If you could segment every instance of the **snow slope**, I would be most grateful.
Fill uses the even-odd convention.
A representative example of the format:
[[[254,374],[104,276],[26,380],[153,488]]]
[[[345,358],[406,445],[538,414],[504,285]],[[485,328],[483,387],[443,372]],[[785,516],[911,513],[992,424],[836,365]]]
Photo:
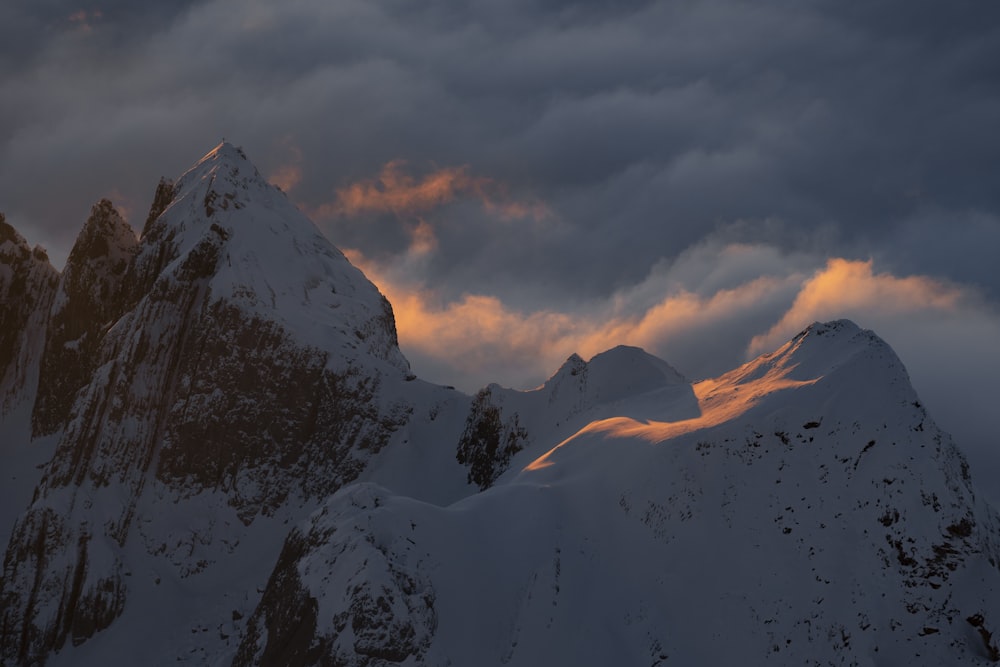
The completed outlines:
[[[2,529],[11,530],[0,585],[0,663],[15,665],[344,665],[988,664],[1000,657],[995,636],[1000,620],[1000,519],[975,491],[964,456],[926,414],[896,354],[877,336],[845,321],[813,325],[779,349],[717,378],[691,383],[664,362],[636,348],[617,347],[586,361],[574,354],[543,386],[525,393],[490,384],[473,397],[415,379],[398,347],[391,307],[381,294],[236,148],[224,142],[175,181],[161,180],[139,241],[107,201],[95,206],[62,277],[0,221],[0,293],[32,296],[0,299],[0,462],[4,470]]]
[[[610,411],[546,451],[523,451],[521,471],[484,492],[444,507],[415,501],[370,483],[344,488],[288,539],[235,663],[316,664],[322,658],[344,665],[396,664],[627,665],[694,664],[987,664],[997,657],[993,634],[1000,619],[998,521],[995,511],[976,498],[963,457],[923,411],[895,354],[875,335],[843,321],[814,325],[777,351],[720,377],[693,385],[697,414],[688,414],[687,396],[654,388],[623,399]],[[312,609],[290,627],[280,623],[297,609]]]

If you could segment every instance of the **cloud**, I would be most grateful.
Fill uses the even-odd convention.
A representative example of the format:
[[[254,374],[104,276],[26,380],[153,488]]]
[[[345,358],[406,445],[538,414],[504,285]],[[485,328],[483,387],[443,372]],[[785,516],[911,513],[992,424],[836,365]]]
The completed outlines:
[[[474,193],[481,188],[483,180],[469,177],[467,167],[444,168],[426,175],[419,181],[402,171],[403,163],[399,161],[391,161],[383,167],[378,179],[359,182],[337,190],[337,201],[327,209],[319,209],[319,218],[328,215],[355,215],[366,212],[392,212],[398,215],[414,214],[426,211],[452,201],[459,193],[470,192]]]
[[[957,210],[998,211],[1000,198],[988,177],[999,147],[991,126],[997,97],[988,83],[998,40],[989,40],[989,20],[963,21],[956,10],[924,6],[919,20],[887,21],[882,11],[716,0],[688,5],[643,3],[623,9],[596,2],[572,6],[525,2],[499,9],[476,3],[459,9],[432,2],[416,7],[295,0],[280,7],[257,1],[203,0],[157,4],[141,13],[120,0],[88,4],[88,15],[102,13],[87,41],[52,28],[81,7],[58,2],[5,10],[19,66],[0,78],[0,94],[19,103],[0,110],[0,202],[16,225],[29,226],[39,241],[64,243],[110,180],[133,202],[148,201],[159,175],[175,175],[223,136],[238,143],[308,211],[328,205],[330,184],[348,184],[341,207],[367,202],[366,212],[418,203],[376,195],[374,174],[400,157],[411,165],[449,165],[438,176],[457,198],[475,198],[493,217],[552,215],[575,232],[538,236],[532,254],[504,240],[505,229],[486,230],[474,241],[437,224],[444,260],[432,266],[437,281],[458,280],[486,292],[490,282],[544,284],[551,298],[593,298],[641,280],[660,259],[674,259],[709,233],[740,220],[784,219],[789,231],[835,225],[846,243],[897,266],[902,254],[922,251],[899,243],[895,229],[932,203],[948,218]],[[347,221],[334,221],[334,238],[378,256],[383,231],[350,229]],[[402,172],[398,196],[428,196],[433,174]],[[481,173],[533,198],[506,198],[486,187]],[[482,260],[505,275],[472,276],[462,258]],[[289,136],[302,148],[301,162],[292,162],[277,138]],[[936,276],[964,270],[954,256],[936,266]],[[1000,277],[982,272],[975,279],[1000,290]],[[49,183],[60,183],[60,197],[43,194]],[[851,255],[859,250],[843,244],[830,252]]]
[[[29,241],[47,246],[56,266],[61,264],[95,200],[109,195],[141,223],[160,176],[176,176],[223,137],[241,145],[264,173],[319,222],[336,246],[354,248],[424,318],[409,325],[410,353],[436,365],[441,381],[471,386],[495,379],[511,384],[539,381],[568,354],[628,340],[650,348],[693,377],[715,372],[774,340],[810,318],[851,316],[885,336],[902,354],[921,390],[920,369],[940,365],[933,377],[950,378],[948,368],[966,368],[973,392],[986,385],[971,352],[982,354],[1000,297],[1000,276],[992,256],[1000,238],[1000,192],[994,181],[1000,154],[997,118],[1000,6],[966,2],[800,3],[715,0],[693,3],[640,2],[390,3],[311,0],[175,0],[151,3],[99,0],[86,4],[56,1],[0,4],[0,98],[12,103],[0,105],[0,208]],[[448,332],[467,326],[460,318],[483,322],[485,352],[477,353]],[[439,357],[422,326],[449,342],[479,374]],[[932,331],[963,341],[944,364],[921,332]]]
[[[375,261],[352,249],[346,253],[383,290],[394,305],[401,344],[421,376],[474,391],[486,379],[521,388],[539,384],[573,352],[589,357],[617,344],[639,345],[669,360],[681,370],[696,377],[720,373],[741,362],[749,337],[746,324],[768,326],[790,305],[805,275],[793,270],[778,274],[772,261],[781,254],[765,247],[735,245],[718,248],[707,244],[685,255],[685,261],[657,266],[642,283],[618,291],[608,298],[558,310],[550,307],[527,310],[513,306],[492,295],[470,292],[449,299],[445,291],[428,287],[421,276],[437,248],[425,238],[429,228],[423,223],[414,230],[408,251],[385,262]],[[722,258],[718,269],[705,273],[701,260],[715,252]],[[757,275],[747,267],[753,264],[769,264],[772,275]],[[801,263],[801,258],[788,258],[788,265]]]
[[[291,137],[285,137],[281,143],[285,148],[288,155],[285,161],[272,168],[266,179],[287,193],[291,191],[301,182],[303,174],[301,165],[303,157],[302,151],[294,142]]]
[[[489,178],[471,175],[468,166],[444,167],[423,175],[419,180],[404,171],[405,163],[399,159],[384,164],[378,178],[359,181],[337,189],[335,202],[317,207],[312,214],[320,219],[335,216],[347,217],[370,213],[392,213],[400,217],[414,216],[443,206],[461,197],[470,197],[480,202],[487,211],[505,219],[530,217],[541,219],[549,214],[541,202],[512,200],[507,187]]]
[[[906,366],[915,388],[939,425],[954,436],[972,461],[980,483],[1000,477],[1000,442],[995,434],[990,404],[994,401],[996,381],[1000,376],[1000,357],[997,353],[997,343],[1000,339],[1000,311],[976,289],[923,276],[899,276],[873,270],[873,262],[830,259],[825,266],[804,281],[791,307],[771,328],[749,341],[748,355],[768,352],[811,321],[847,317],[878,334],[892,346]],[[989,483],[985,487],[995,500],[1000,501],[1000,489]]]
[[[705,242],[671,264],[659,264],[642,283],[620,290],[607,299],[563,309],[520,310],[491,295],[467,293],[451,301],[424,284],[405,282],[418,275],[431,249],[415,240],[406,254],[391,264],[377,264],[354,251],[349,256],[377,283],[394,305],[401,346],[420,376],[473,392],[487,379],[520,388],[536,387],[574,351],[587,358],[618,344],[637,345],[657,354],[693,379],[715,376],[757,355],[774,350],[811,322],[847,317],[882,336],[899,354],[930,413],[970,456],[978,480],[985,481],[1000,473],[1000,444],[993,435],[991,403],[1000,368],[995,342],[1000,339],[1000,312],[975,289],[917,275],[899,276],[875,269],[872,261],[783,252],[771,246]],[[1000,493],[987,484],[987,491],[1000,501]]]
[[[965,296],[960,288],[943,284],[924,276],[897,277],[887,273],[874,274],[872,261],[852,261],[840,258],[830,258],[824,268],[805,281],[790,309],[768,332],[753,338],[748,348],[749,354],[756,355],[774,349],[801,329],[804,323],[841,317],[853,318],[859,321],[892,321],[914,314],[953,315]]]

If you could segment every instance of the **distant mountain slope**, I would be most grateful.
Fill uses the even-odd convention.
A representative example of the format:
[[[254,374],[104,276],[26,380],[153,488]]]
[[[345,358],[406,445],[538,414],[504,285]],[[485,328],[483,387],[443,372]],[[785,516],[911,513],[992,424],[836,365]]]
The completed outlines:
[[[653,387],[621,400],[605,418],[592,421],[492,489],[444,508],[419,503],[372,484],[345,488],[288,539],[234,664],[473,664],[548,665],[833,664],[986,664],[996,660],[1000,610],[1000,528],[995,511],[976,499],[965,460],[922,409],[894,352],[875,335],[843,321],[815,325],[778,350],[719,378],[692,386],[698,409],[689,415],[688,396]]]
[[[0,218],[0,466],[4,471],[2,530],[11,530],[0,578],[0,663],[7,665],[394,665],[987,664],[1000,660],[1000,518],[975,492],[965,458],[925,412],[897,356],[879,337],[846,321],[814,324],[776,351],[721,376],[692,384],[665,362],[635,347],[617,347],[586,361],[573,354],[543,386],[525,393],[490,384],[473,397],[416,379],[398,346],[391,307],[380,293],[236,148],[223,142],[175,181],[161,180],[139,239],[107,200],[94,206],[62,274]]]

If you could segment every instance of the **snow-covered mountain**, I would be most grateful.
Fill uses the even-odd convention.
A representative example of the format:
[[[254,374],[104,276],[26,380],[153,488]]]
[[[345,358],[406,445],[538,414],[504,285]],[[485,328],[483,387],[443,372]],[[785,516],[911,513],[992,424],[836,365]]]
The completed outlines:
[[[472,396],[415,379],[398,347],[391,307],[377,289],[231,145],[223,143],[175,181],[161,181],[139,240],[107,201],[96,204],[61,275],[0,220],[0,447],[5,502],[0,529],[10,532],[0,589],[0,660],[3,664],[390,665],[986,664],[1000,659],[1000,517],[978,496],[962,453],[925,413],[898,358],[880,338],[845,321],[813,325],[778,350],[719,377],[692,384],[666,363],[636,348],[617,347],[586,361],[574,354],[543,386],[525,393],[491,385]]]

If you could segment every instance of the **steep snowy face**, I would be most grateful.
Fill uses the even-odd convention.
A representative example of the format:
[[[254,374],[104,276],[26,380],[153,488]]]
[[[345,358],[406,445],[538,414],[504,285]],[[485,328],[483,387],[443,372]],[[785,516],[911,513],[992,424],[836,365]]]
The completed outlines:
[[[1000,656],[1000,523],[996,512],[976,497],[965,459],[923,411],[894,352],[879,337],[844,321],[812,326],[780,349],[718,378],[695,384],[690,395],[655,388],[623,399],[565,439],[542,435],[512,457],[511,470],[489,489],[445,508],[418,503],[373,485],[344,488],[289,538],[238,654],[240,666],[299,647],[296,664],[375,665],[370,637],[381,636],[387,664],[928,664],[993,664]],[[569,377],[583,366],[579,359],[570,359]]]
[[[144,584],[127,576],[136,569],[178,582],[219,570],[222,559],[272,557],[281,536],[262,537],[256,548],[240,546],[258,519],[291,521],[360,473],[408,420],[409,408],[390,389],[408,378],[409,366],[397,347],[392,310],[382,295],[276,189],[265,182],[239,149],[223,143],[176,181],[160,181],[139,247],[130,246],[125,228],[110,206],[98,204],[71,258],[53,314],[52,356],[41,364],[58,380],[59,361],[86,350],[69,384],[53,381],[47,397],[72,398],[63,434],[29,508],[16,525],[6,554],[0,601],[0,655],[5,663],[44,662],[55,649],[85,641],[121,617],[132,587]],[[200,516],[214,529],[199,531],[163,512],[164,503],[176,505],[176,516]],[[63,403],[53,400],[38,405],[56,407],[47,428],[63,419]],[[80,324],[71,314],[82,307],[92,315]]]
[[[34,400],[38,379],[38,365],[42,350],[48,311],[56,290],[58,274],[49,262],[45,252],[40,247],[30,248],[24,238],[0,215],[0,424],[20,406],[30,406]]]
[[[65,426],[76,394],[89,380],[98,360],[99,348],[105,332],[125,310],[123,295],[123,278],[138,248],[138,242],[133,231],[107,199],[102,199],[93,208],[71,251],[61,277],[56,298],[51,310],[40,370],[39,390],[33,413],[34,436],[51,434]]]
[[[293,331],[300,342],[329,350],[333,344],[347,359],[363,354],[378,358],[406,373],[410,368],[399,350],[391,307],[374,285],[338,251],[280,190],[266,182],[241,150],[225,142],[204,157],[173,185],[163,181],[157,191],[134,272],[140,291],[164,273],[191,278],[201,276],[214,299],[223,298],[245,312],[262,317]]]

